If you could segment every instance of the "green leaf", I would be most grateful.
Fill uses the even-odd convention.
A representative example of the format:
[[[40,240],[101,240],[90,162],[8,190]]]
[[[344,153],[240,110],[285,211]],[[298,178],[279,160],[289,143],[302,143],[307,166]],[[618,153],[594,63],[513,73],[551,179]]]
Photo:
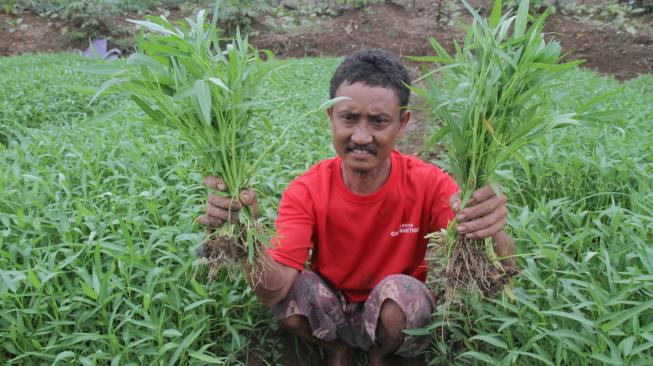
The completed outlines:
[[[103,83],[94,95],[88,104],[92,104],[98,96],[99,96],[109,89],[114,86],[122,83],[128,80],[127,78],[113,78]]]
[[[489,335],[477,335],[472,337],[471,336],[470,340],[479,340],[492,345],[496,347],[501,348],[506,350],[508,349],[508,345],[502,340],[497,336]]]
[[[580,314],[573,313],[560,311],[542,311],[541,313],[565,318],[573,320],[590,327],[594,327],[594,323],[586,318]]]
[[[623,365],[623,361],[621,360],[616,360],[609,357],[604,354],[598,353],[591,353],[589,356],[594,359],[600,361],[605,364],[610,365],[619,365],[619,366]]]
[[[38,277],[33,270],[34,269],[29,269],[27,272],[27,278],[30,285],[37,289],[39,289],[41,287],[41,283]]]
[[[520,351],[516,351],[517,354],[524,356],[530,357],[538,360],[549,366],[555,366],[555,364],[549,359],[538,354],[530,352]]]
[[[624,91],[623,87],[615,88],[615,89],[598,95],[593,97],[586,102],[577,109],[577,113],[581,113],[596,105],[600,103],[616,96],[623,93]]]
[[[554,338],[552,339],[558,340],[562,338],[568,338],[573,340],[576,342],[581,342],[587,345],[590,345],[594,342],[587,335],[580,332],[576,332],[569,330],[555,330],[551,331],[547,331],[545,335]]]
[[[639,314],[652,307],[653,307],[653,300],[652,300],[621,311],[611,313],[604,317],[600,319],[600,323],[602,323],[600,327],[602,331],[607,332],[622,324],[624,322],[634,317],[639,316]]]
[[[206,84],[203,80],[195,80],[194,88],[200,110],[200,116],[204,124],[211,125],[211,95],[210,90]]]
[[[89,66],[72,67],[68,70],[81,72],[90,74],[103,75],[114,75],[123,72],[123,66],[118,62],[114,63],[102,63],[95,65]]]
[[[341,101],[348,100],[352,99],[351,98],[343,96],[341,96],[329,100],[321,104],[319,107],[320,110],[324,110],[330,108],[336,104]]]
[[[626,118],[628,114],[628,110],[621,110],[616,109],[612,110],[591,112],[586,112],[580,113],[576,115],[577,119],[584,121],[603,123],[614,123],[622,121]]]
[[[443,62],[443,58],[438,56],[404,56],[409,60],[419,62],[426,62],[430,63]]]
[[[58,353],[56,357],[54,359],[53,364],[56,364],[61,361],[65,359],[71,358],[75,358],[77,354],[71,351],[64,351],[59,353]]]
[[[529,64],[526,66],[538,69],[543,69],[554,72],[562,72],[570,70],[575,68],[579,65],[583,63],[582,59],[573,61],[561,64],[551,64],[547,63],[535,62]]]
[[[200,283],[195,280],[195,278],[192,278],[191,281],[192,286],[195,291],[199,296],[204,298],[208,296],[208,293]]]
[[[178,346],[173,354],[169,359],[168,365],[171,366],[176,365],[182,352],[187,349],[204,330],[204,325],[201,328],[192,333],[185,337],[179,346]]]
[[[510,318],[506,319],[496,319],[499,320],[504,320],[503,324],[497,329],[497,332],[501,332],[505,329],[519,322],[521,320],[518,318]]]
[[[182,333],[175,329],[165,329],[162,333],[163,336],[168,337],[179,337],[183,335]]]
[[[407,329],[403,330],[403,333],[410,335],[418,336],[422,336],[431,334],[433,332],[432,331],[431,327],[425,327],[421,328],[417,328]]]
[[[111,109],[103,113],[97,115],[87,120],[88,123],[96,123],[112,119],[113,117],[124,111],[124,108],[114,108],[116,109]]]
[[[499,360],[495,359],[487,354],[474,351],[468,351],[463,353],[457,358],[472,358],[486,363],[492,365],[497,365],[499,364]]]
[[[211,77],[213,78],[209,78],[208,80],[217,85],[223,89],[228,92],[231,92],[227,86],[221,79],[216,77]]]
[[[501,18],[502,12],[502,0],[495,0],[492,9],[489,20],[489,24],[492,29],[493,27],[493,29],[499,25],[499,22]]]
[[[650,341],[633,348],[630,353],[630,355],[636,355],[653,347],[653,341]]]
[[[524,35],[526,29],[528,18],[529,4],[529,0],[521,0],[517,12],[513,34],[513,38],[518,38]]]
[[[158,24],[149,21],[135,20],[131,19],[127,19],[128,22],[139,25],[148,29],[152,31],[166,34],[171,35],[176,37],[180,37],[180,35]]]
[[[522,154],[517,151],[512,151],[511,154],[518,162],[522,168],[525,172],[527,179],[529,179],[530,181],[531,175],[530,165],[528,161]]]
[[[151,298],[150,294],[145,293],[143,297],[143,308],[147,311],[149,311],[151,303]]]
[[[187,312],[195,308],[208,303],[213,303],[217,302],[213,299],[203,299],[190,304],[184,307],[184,312]]]
[[[437,62],[441,62],[446,64],[451,63],[455,61],[449,54],[446,50],[434,37],[430,37],[429,42],[436,52],[439,58],[441,59]]]
[[[634,335],[629,337],[626,337],[625,339],[620,342],[620,347],[622,350],[624,355],[626,356],[630,355],[632,350],[635,339]]]
[[[154,121],[160,123],[165,120],[165,116],[159,110],[155,110],[150,107],[145,101],[136,95],[133,94],[129,97]]]
[[[90,286],[85,282],[81,282],[81,285],[83,293],[90,298],[94,300],[97,300],[98,298],[98,294],[94,291],[92,287]]]
[[[201,361],[206,363],[213,364],[225,364],[225,358],[217,358],[213,356],[198,352],[194,351],[190,351],[192,352],[189,352],[190,357]]]

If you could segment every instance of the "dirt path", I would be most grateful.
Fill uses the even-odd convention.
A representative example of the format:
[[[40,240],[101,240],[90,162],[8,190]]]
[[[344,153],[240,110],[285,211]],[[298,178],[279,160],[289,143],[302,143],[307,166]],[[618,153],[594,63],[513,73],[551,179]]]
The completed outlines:
[[[453,40],[461,37],[461,32],[447,19],[447,12],[439,9],[434,1],[420,0],[395,0],[402,5],[390,2],[373,5],[363,9],[349,9],[334,17],[323,17],[313,25],[294,28],[293,32],[279,33],[278,29],[264,25],[263,20],[257,22],[256,33],[252,40],[258,47],[271,49],[281,57],[328,56],[340,56],[362,47],[382,47],[400,56],[432,54],[432,49],[426,39],[431,35],[450,50]],[[545,30],[560,41],[565,52],[571,52],[571,58],[582,58],[587,60],[584,66],[605,74],[613,75],[622,80],[653,72],[653,13],[641,19],[643,25],[635,35],[613,29],[609,26],[590,22],[581,22],[569,16],[556,15],[549,19]],[[43,18],[31,13],[16,15],[0,12],[0,56],[32,52],[56,52],[84,47],[85,44],[71,44],[68,40],[71,27],[60,20]],[[123,24],[123,20],[116,20],[116,24]],[[175,11],[175,16],[182,16]]]
[[[271,49],[281,57],[328,56],[345,55],[356,49],[364,47],[377,47],[384,48],[400,56],[433,54],[432,49],[426,39],[432,36],[451,51],[454,40],[462,37],[461,31],[444,20],[438,25],[435,20],[438,16],[438,8],[432,2],[418,1],[416,7],[385,3],[375,5],[362,10],[350,10],[336,17],[326,19],[315,26],[305,29],[298,29],[290,33],[278,34],[260,24],[258,28],[259,35],[252,40],[258,47]],[[571,52],[570,59],[581,58],[586,60],[584,66],[604,74],[612,75],[622,80],[653,72],[653,34],[650,30],[653,25],[653,16],[644,18],[642,31],[634,35],[597,23],[581,22],[569,16],[557,15],[549,18],[545,31],[560,41],[564,52]]]

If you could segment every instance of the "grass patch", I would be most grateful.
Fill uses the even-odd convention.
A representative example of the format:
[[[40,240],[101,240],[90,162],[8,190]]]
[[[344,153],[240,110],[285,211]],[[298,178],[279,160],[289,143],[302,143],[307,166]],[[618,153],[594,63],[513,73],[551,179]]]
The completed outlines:
[[[70,363],[91,363],[148,364],[153,363],[190,364],[211,361],[231,364],[245,360],[255,335],[264,349],[255,353],[268,360],[273,358],[275,341],[264,337],[274,325],[242,278],[230,278],[223,272],[214,284],[206,286],[192,264],[202,235],[196,220],[202,210],[206,192],[201,185],[201,170],[189,148],[173,134],[135,122],[142,118],[129,103],[122,101],[123,112],[108,120],[86,121],[89,95],[77,94],[63,98],[72,80],[81,85],[99,85],[93,76],[79,73],[37,84],[30,79],[35,75],[28,67],[19,75],[3,74],[4,83],[10,76],[16,91],[37,100],[53,93],[63,97],[34,106],[16,109],[7,121],[19,125],[29,125],[33,115],[42,116],[42,121],[15,133],[0,153],[0,316],[0,362],[9,364]],[[273,75],[272,89],[283,95],[311,97],[305,100],[290,101],[273,116],[275,126],[279,126],[309,105],[327,99],[326,92],[317,94],[312,89],[327,90],[323,75],[329,75],[335,60],[318,60],[304,65],[299,61],[284,69],[290,74]],[[329,154],[328,137],[302,139],[294,133],[294,155],[278,156],[285,165],[277,165],[276,156],[265,162],[261,175],[275,202],[297,172]],[[5,59],[1,62],[54,68],[59,76],[82,61],[74,55],[47,55]],[[314,116],[304,122],[308,130],[326,129],[325,117]],[[292,85],[287,80],[291,75],[305,81],[302,90],[295,85],[289,93],[275,88]],[[324,145],[321,150],[304,151],[298,147],[304,142]],[[275,211],[274,202],[261,202],[267,213]],[[81,108],[76,113],[71,103]],[[4,106],[12,104],[3,97]]]
[[[25,55],[6,58],[0,58],[0,79],[4,84],[0,91],[0,144],[6,144],[17,133],[28,133],[26,128],[39,128],[44,124],[59,125],[69,125],[78,121],[82,121],[115,105],[114,98],[107,99],[96,105],[90,107],[87,95],[78,90],[85,87],[92,87],[100,83],[102,79],[96,75],[83,77],[69,69],[91,64],[93,62],[72,54],[44,54],[39,56]]]

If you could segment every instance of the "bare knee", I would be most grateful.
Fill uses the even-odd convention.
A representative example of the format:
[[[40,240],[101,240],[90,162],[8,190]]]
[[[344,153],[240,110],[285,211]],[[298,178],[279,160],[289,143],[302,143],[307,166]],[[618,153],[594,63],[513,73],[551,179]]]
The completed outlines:
[[[301,315],[292,315],[279,321],[282,327],[292,332],[299,332],[306,329],[309,325],[308,324],[308,320],[305,316]]]
[[[406,329],[407,323],[406,316],[400,306],[394,301],[390,299],[386,299],[381,306],[377,329],[377,336],[380,342],[391,343],[399,343],[403,340],[404,336],[403,330]]]

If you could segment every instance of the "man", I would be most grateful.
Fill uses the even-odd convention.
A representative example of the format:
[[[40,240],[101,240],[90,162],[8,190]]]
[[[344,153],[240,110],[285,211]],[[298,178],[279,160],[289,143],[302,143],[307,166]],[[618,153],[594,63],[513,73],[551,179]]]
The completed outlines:
[[[329,118],[337,157],[320,162],[290,184],[283,195],[276,224],[278,233],[270,250],[263,250],[253,268],[263,276],[253,287],[261,303],[270,308],[285,329],[327,349],[328,365],[348,365],[353,346],[368,351],[369,365],[388,365],[393,354],[411,358],[427,349],[429,338],[404,335],[403,329],[426,326],[436,304],[432,295],[423,283],[426,277],[426,234],[443,229],[455,216],[451,207],[459,207],[458,188],[452,179],[435,166],[394,150],[396,139],[403,135],[411,114],[407,107],[410,93],[408,72],[396,58],[383,50],[361,50],[352,54],[341,63],[331,79],[330,96],[344,98],[326,111]],[[497,255],[504,257],[514,254],[514,244],[503,231],[507,215],[504,197],[498,197],[490,187],[483,187],[474,193],[467,207],[456,215],[459,232],[472,238],[493,237]],[[199,219],[201,224],[213,228],[230,219],[241,204],[256,206],[253,191],[245,190],[237,203],[209,193],[206,214]],[[207,177],[204,184],[215,189],[226,189],[218,178]],[[310,271],[304,267],[310,251]]]

